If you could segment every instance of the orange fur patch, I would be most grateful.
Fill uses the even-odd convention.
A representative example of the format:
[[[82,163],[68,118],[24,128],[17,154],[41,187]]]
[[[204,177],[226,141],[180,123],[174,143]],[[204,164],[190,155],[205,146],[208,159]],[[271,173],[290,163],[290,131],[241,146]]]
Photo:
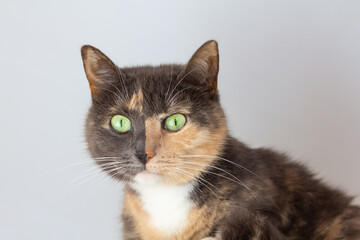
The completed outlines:
[[[146,130],[146,149],[155,152],[155,156],[148,162],[146,166],[148,170],[164,175],[164,181],[170,184],[182,184],[191,182],[201,174],[212,162],[221,151],[226,134],[227,129],[225,124],[210,132],[210,130],[201,127],[193,122],[189,118],[183,128],[176,132],[169,132],[163,129],[161,125],[162,119],[158,117],[147,118],[145,122]],[[209,155],[210,157],[199,156],[183,157],[180,155]]]
[[[128,104],[127,103],[127,108],[130,110],[135,110],[141,113],[143,108],[143,93],[141,89],[138,92],[133,94]]]
[[[331,240],[335,239],[341,235],[342,226],[342,222],[341,217],[338,217],[333,220],[324,223],[317,229],[316,234],[319,238],[320,237],[325,240]]]
[[[162,175],[163,183],[167,184],[176,185],[191,183],[205,171],[221,152],[227,132],[226,124],[221,114],[214,116],[214,120],[221,124],[216,128],[205,128],[194,122],[188,116],[186,124],[178,132],[170,132],[162,128],[162,123],[166,116],[176,113],[187,113],[189,109],[174,105],[166,115],[165,113],[145,119],[145,132],[146,136],[145,145],[146,152],[153,152],[156,154],[145,164],[148,170]],[[129,216],[133,219],[134,229],[141,239],[148,240],[152,239],[163,240],[195,240],[207,237],[214,223],[222,217],[224,205],[225,204],[216,199],[201,206],[200,208],[196,206],[191,208],[186,219],[184,227],[177,232],[171,233],[171,235],[156,228],[149,214],[144,210],[141,199],[133,192],[128,189],[125,189],[124,214]],[[208,157],[192,156],[190,155],[208,155]],[[171,211],[168,216],[171,218]]]

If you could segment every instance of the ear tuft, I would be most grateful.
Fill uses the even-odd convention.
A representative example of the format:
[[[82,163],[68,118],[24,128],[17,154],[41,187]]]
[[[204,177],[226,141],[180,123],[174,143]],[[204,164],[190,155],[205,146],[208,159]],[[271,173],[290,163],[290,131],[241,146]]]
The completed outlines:
[[[88,45],[84,45],[81,49],[81,53],[83,61],[85,73],[90,85],[91,93],[94,99],[97,98],[101,90],[108,82],[112,82],[118,80],[118,70],[115,64],[104,54],[98,49],[92,46]]]

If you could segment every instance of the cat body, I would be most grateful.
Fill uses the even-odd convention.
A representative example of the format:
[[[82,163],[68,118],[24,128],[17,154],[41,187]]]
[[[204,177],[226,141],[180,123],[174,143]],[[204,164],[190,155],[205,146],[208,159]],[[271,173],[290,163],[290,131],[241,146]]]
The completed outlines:
[[[82,53],[85,70],[90,86],[93,102],[86,121],[86,136],[89,150],[96,163],[114,178],[125,182],[124,204],[122,213],[123,227],[123,235],[125,240],[169,239],[194,240],[210,237],[220,240],[245,239],[292,239],[331,240],[340,239],[353,240],[360,239],[360,208],[351,204],[351,199],[340,191],[327,186],[317,179],[302,165],[292,161],[286,156],[269,149],[253,149],[231,137],[227,127],[225,116],[220,104],[217,86],[217,79],[219,60],[217,42],[209,41],[200,47],[186,65],[163,65],[155,67],[149,66],[129,68],[119,68],[107,57],[97,49],[90,46],[83,46]]]
[[[193,208],[182,209],[181,204],[173,206],[172,210],[165,207],[166,203],[159,201],[160,205],[157,213],[162,212],[169,220],[174,218],[176,210],[187,211],[187,225],[180,223],[176,233],[173,228],[168,232],[165,224],[164,229],[156,226],[156,220],[144,204],[146,200],[142,198],[142,191],[126,188],[125,203],[123,218],[127,228],[131,234],[140,233],[140,238],[124,238],[128,239],[200,239],[206,236],[213,236],[219,239],[330,239],[359,239],[360,208],[350,205],[351,198],[345,197],[343,193],[327,187],[317,180],[302,166],[288,160],[286,156],[267,149],[251,149],[229,137],[222,156],[225,159],[232,159],[233,163],[220,160],[212,166],[212,173],[204,174],[202,180],[207,186],[197,183],[198,192],[194,191],[188,196],[193,202]],[[245,171],[241,166],[246,167],[249,171]],[[248,187],[242,186],[239,180]],[[217,187],[209,189],[213,184]],[[154,196],[160,193],[154,192]]]

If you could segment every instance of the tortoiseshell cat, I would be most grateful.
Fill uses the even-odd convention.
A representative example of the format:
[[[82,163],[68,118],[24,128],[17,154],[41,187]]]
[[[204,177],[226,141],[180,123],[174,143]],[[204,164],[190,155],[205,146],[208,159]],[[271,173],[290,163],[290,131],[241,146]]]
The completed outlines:
[[[96,163],[113,177],[125,182],[125,193],[122,217],[123,221],[123,235],[125,240],[175,240],[196,240],[200,239],[239,240],[257,239],[328,240],[342,239],[351,240],[360,239],[360,207],[351,205],[351,198],[344,195],[341,191],[330,188],[319,181],[303,166],[289,160],[286,156],[268,149],[252,149],[232,138],[228,131],[225,117],[219,101],[219,94],[217,88],[217,78],[219,67],[218,47],[216,41],[208,41],[199,48],[186,65],[168,65],[119,68],[99,50],[91,46],[83,46],[81,50],[85,70],[90,86],[93,101],[86,122],[86,136],[89,150]]]

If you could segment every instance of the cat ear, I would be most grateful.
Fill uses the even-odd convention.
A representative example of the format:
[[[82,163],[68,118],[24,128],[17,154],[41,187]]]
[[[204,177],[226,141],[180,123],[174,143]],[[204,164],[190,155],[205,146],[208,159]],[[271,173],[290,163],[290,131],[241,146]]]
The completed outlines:
[[[84,45],[81,49],[81,53],[83,61],[85,71],[87,79],[88,79],[93,99],[97,99],[102,91],[107,89],[109,84],[114,85],[110,83],[118,81],[120,72],[116,65],[104,54],[96,48],[89,45]]]
[[[211,40],[206,42],[196,51],[187,64],[184,71],[183,76],[179,77],[189,78],[192,83],[199,84],[206,86],[208,91],[213,95],[217,92],[217,80],[219,68],[219,60],[218,45],[215,40]]]

